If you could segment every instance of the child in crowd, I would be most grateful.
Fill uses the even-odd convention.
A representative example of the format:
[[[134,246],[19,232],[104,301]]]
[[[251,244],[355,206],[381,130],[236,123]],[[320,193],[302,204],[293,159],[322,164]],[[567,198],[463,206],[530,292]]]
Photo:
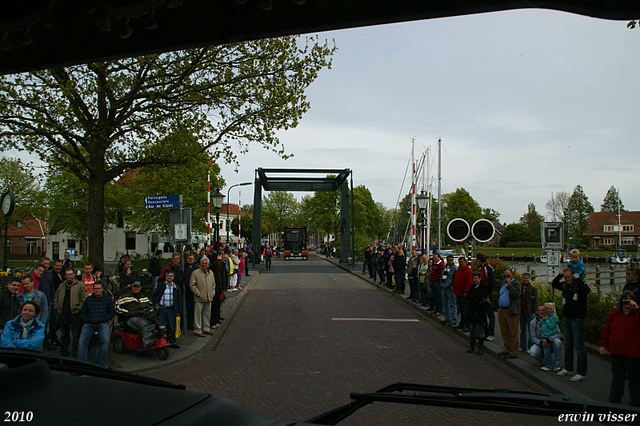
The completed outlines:
[[[549,371],[553,368],[552,362],[551,349],[554,339],[558,332],[558,318],[555,311],[555,307],[554,303],[544,303],[545,313],[540,321],[540,331],[543,337],[551,346],[544,349],[550,349],[544,351],[544,356],[545,358],[543,370]]]
[[[574,278],[578,279],[578,278],[584,281],[585,277],[585,266],[580,257],[580,250],[574,249],[569,252],[570,257],[570,261],[567,263],[567,267],[572,269],[574,274],[573,275]]]

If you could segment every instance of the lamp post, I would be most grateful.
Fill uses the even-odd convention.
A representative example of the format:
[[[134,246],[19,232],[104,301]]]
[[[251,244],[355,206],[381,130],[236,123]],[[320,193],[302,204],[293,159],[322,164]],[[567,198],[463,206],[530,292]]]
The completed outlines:
[[[421,227],[421,232],[420,236],[421,238],[422,254],[425,255],[425,250],[424,243],[425,245],[424,230],[424,213],[427,206],[428,199],[429,197],[424,193],[423,189],[420,194],[416,196],[416,201],[419,209],[421,213],[421,219],[420,223]]]
[[[217,253],[219,246],[219,218],[221,207],[222,209],[223,200],[225,196],[217,189],[215,194],[211,196],[213,203],[214,209],[216,213],[216,224],[214,236],[215,245],[215,249]]]
[[[238,183],[231,186],[228,189],[227,202],[228,200],[227,211],[226,221],[227,227],[227,231],[226,242],[229,243],[229,233],[230,229],[229,218],[229,209],[230,191],[233,187],[240,186],[245,186],[250,185],[253,183],[251,182],[245,182],[243,183]]]

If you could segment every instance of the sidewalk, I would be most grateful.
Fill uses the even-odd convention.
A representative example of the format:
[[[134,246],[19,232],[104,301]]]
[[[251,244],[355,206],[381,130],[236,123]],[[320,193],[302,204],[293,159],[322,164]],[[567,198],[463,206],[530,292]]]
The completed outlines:
[[[169,348],[169,358],[164,361],[158,359],[156,351],[152,350],[143,352],[127,351],[123,354],[118,354],[113,351],[113,345],[110,343],[107,358],[107,366],[113,369],[133,373],[138,373],[164,367],[191,359],[204,350],[212,350],[218,345],[232,322],[238,308],[241,304],[247,292],[243,291],[225,292],[226,298],[221,307],[221,315],[224,320],[218,329],[212,330],[215,334],[204,338],[195,336],[193,330],[188,330],[178,338],[179,349]],[[241,284],[244,289],[249,289],[264,265],[251,265],[249,277],[243,276]],[[89,354],[89,360],[95,359],[95,344]]]
[[[573,374],[566,376],[557,376],[555,372],[543,372],[536,360],[525,352],[520,352],[520,358],[508,360],[501,357],[497,354],[504,350],[503,343],[496,314],[496,335],[494,341],[485,341],[483,356],[491,356],[495,362],[500,363],[509,368],[553,394],[558,394],[590,400],[604,402],[608,402],[608,396],[611,383],[611,368],[608,356],[599,356],[598,349],[595,345],[587,343],[588,369],[587,378],[581,382],[575,382],[569,381]],[[356,265],[355,270],[349,265],[340,264],[337,258],[328,258],[318,255],[322,258],[349,272],[374,286],[405,305],[436,326],[441,328],[443,332],[460,341],[462,345],[461,350],[467,350],[469,342],[469,334],[441,323],[443,316],[437,317],[423,307],[406,299],[409,289],[407,284],[405,296],[395,293],[370,279],[368,273],[362,274],[362,264]],[[628,389],[624,391],[623,404],[629,405]],[[479,356],[475,353],[468,356]],[[563,367],[564,365],[564,351],[563,353]]]

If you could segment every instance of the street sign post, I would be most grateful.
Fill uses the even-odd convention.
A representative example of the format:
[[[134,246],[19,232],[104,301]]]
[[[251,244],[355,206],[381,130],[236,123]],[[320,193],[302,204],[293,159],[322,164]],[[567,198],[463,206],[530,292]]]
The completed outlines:
[[[145,209],[157,209],[176,208],[180,208],[182,204],[182,194],[176,195],[168,195],[146,196],[144,198]]]

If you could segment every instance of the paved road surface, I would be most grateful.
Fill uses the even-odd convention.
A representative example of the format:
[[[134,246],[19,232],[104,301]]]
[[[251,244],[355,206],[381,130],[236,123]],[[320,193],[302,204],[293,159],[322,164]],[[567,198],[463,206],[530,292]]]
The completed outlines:
[[[349,392],[372,392],[397,381],[445,386],[497,388],[541,391],[523,382],[489,357],[466,353],[466,343],[448,335],[382,291],[312,255],[308,262],[275,260],[271,271],[264,271],[245,291],[249,292],[233,318],[219,346],[192,360],[146,374],[166,380],[187,385],[188,389],[230,397],[266,416],[302,421],[349,402]],[[499,425],[555,423],[553,418],[530,417],[522,415],[376,403],[341,423],[341,425]]]

